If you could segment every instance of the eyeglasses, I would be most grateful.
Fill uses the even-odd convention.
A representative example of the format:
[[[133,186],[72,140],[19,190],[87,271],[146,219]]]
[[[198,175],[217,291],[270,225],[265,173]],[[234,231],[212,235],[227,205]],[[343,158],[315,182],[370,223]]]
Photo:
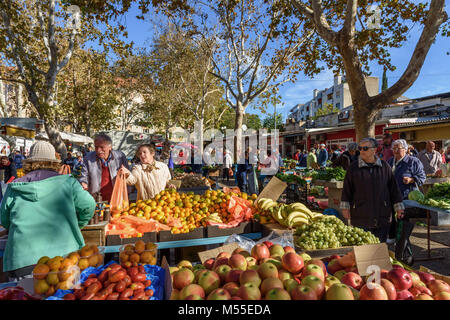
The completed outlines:
[[[402,147],[393,147],[392,150],[394,151],[402,149],[406,149]]]
[[[372,148],[373,148],[375,147],[362,146],[358,146],[358,150],[360,151],[364,150],[362,151],[367,151]]]

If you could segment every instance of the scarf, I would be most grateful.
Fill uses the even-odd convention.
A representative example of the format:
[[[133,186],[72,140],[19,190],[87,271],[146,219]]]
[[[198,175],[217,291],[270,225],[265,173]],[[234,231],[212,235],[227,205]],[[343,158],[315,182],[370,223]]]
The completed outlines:
[[[156,165],[156,161],[154,160],[152,164],[142,164],[142,168],[144,172],[150,172],[154,170],[159,170],[158,166],[157,168]]]

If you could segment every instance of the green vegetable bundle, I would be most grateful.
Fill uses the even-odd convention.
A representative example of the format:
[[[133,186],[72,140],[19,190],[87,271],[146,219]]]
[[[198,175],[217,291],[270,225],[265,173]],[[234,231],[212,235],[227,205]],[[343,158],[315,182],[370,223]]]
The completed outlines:
[[[318,180],[331,181],[329,180],[343,181],[345,177],[346,171],[342,168],[341,167],[331,168],[326,167],[319,170],[313,175],[313,180]]]

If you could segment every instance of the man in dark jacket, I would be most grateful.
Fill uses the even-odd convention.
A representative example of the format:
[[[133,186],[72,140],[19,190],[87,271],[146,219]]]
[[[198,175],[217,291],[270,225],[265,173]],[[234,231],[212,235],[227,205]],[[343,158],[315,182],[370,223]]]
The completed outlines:
[[[351,221],[352,225],[369,231],[379,238],[381,242],[385,242],[388,234],[391,220],[392,207],[398,216],[402,216],[404,208],[400,191],[391,168],[385,161],[381,160],[375,156],[378,144],[376,140],[372,138],[364,138],[359,144],[360,155],[357,161],[353,162],[348,169],[345,178],[340,207],[344,218]]]
[[[298,163],[299,167],[307,167],[307,159],[308,153],[306,149],[300,154],[299,158],[299,162]]]
[[[347,150],[342,153],[339,157],[332,162],[331,167],[341,167],[345,170],[348,170],[348,168],[353,161],[357,159],[357,150],[358,144],[353,142],[349,144]]]
[[[5,183],[13,177],[17,178],[16,168],[15,167],[14,163],[10,161],[10,160],[7,156],[3,156],[2,155],[1,160],[0,170],[4,170],[4,181]]]

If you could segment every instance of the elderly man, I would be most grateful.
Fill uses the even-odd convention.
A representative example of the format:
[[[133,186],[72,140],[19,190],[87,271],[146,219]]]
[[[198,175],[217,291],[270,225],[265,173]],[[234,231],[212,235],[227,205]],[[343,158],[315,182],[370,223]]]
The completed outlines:
[[[107,134],[100,134],[95,137],[94,141],[95,151],[93,152],[87,153],[83,161],[81,176],[79,180],[84,189],[89,191],[92,195],[100,193],[103,201],[110,201],[116,176],[118,171],[122,165],[129,170],[128,162],[124,153],[116,150],[112,150],[112,140]]]
[[[425,173],[428,175],[434,175],[440,168],[441,163],[442,165],[442,158],[441,154],[437,151],[435,149],[435,143],[432,141],[428,141],[426,144],[426,149],[421,151],[418,155],[418,158],[422,163],[424,167]]]
[[[345,219],[350,220],[352,225],[369,231],[379,238],[382,243],[386,241],[389,230],[393,208],[398,216],[404,213],[404,206],[402,202],[402,196],[390,166],[384,161],[376,157],[376,152],[378,145],[377,141],[372,138],[366,138],[361,140],[358,147],[360,154],[358,160],[351,163],[345,176],[340,208],[342,209],[342,214]]]
[[[333,160],[331,167],[341,167],[345,170],[348,170],[348,168],[353,161],[357,159],[357,152],[358,144],[353,142],[352,142],[348,145],[346,152],[345,150],[334,162]]]
[[[383,143],[381,151],[381,154],[382,160],[386,161],[386,162],[390,160],[394,155],[392,148],[392,140],[393,142],[392,135],[389,133],[385,133],[383,137]]]

